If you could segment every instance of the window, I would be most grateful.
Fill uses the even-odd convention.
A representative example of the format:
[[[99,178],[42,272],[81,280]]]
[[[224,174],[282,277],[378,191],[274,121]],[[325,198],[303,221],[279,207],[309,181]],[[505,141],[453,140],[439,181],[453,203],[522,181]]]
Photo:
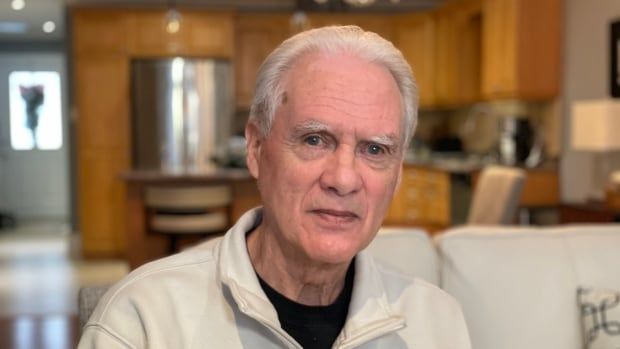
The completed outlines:
[[[44,71],[36,72],[16,71],[9,74],[10,128],[11,147],[16,150],[29,150],[33,149],[48,150],[59,149],[62,145],[62,128],[60,78],[58,72],[48,72]]]

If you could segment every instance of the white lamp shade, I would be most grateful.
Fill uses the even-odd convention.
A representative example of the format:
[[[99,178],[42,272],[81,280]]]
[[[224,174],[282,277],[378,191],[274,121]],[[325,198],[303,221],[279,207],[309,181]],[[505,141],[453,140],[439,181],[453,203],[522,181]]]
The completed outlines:
[[[609,99],[602,99],[600,100],[591,100],[575,102],[572,107],[572,130],[571,137],[572,147],[577,150],[587,151],[602,152],[620,150],[620,102]]]

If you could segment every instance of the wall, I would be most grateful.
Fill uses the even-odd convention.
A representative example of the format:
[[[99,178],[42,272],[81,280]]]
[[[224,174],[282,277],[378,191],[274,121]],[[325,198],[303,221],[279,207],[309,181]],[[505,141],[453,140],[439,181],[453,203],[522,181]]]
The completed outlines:
[[[566,0],[565,35],[564,55],[563,110],[563,150],[561,166],[561,180],[562,200],[570,202],[585,201],[591,184],[602,185],[602,183],[593,183],[592,175],[595,155],[574,151],[570,146],[570,107],[574,101],[588,99],[608,98],[610,95],[608,86],[609,72],[609,24],[612,19],[620,19],[620,0],[597,0],[593,1],[575,0]],[[610,168],[620,169],[620,154],[605,155],[603,160],[609,163]]]
[[[61,52],[9,52],[3,49],[0,53],[0,210],[11,212],[21,219],[49,219],[69,221],[69,169],[67,119],[67,80],[65,54]],[[51,151],[47,150],[17,151],[11,149],[10,144],[8,85],[8,78],[10,71],[21,70],[31,71],[38,70],[55,71],[59,72],[62,85],[61,89],[63,116],[63,145],[61,149]]]

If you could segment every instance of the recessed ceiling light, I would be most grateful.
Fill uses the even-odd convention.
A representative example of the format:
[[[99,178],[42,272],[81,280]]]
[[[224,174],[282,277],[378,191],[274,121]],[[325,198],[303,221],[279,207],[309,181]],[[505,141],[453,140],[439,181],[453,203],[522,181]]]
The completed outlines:
[[[12,9],[16,11],[22,10],[25,6],[25,1],[23,0],[12,0],[11,5]]]
[[[46,21],[42,26],[43,31],[47,33],[52,33],[56,28],[56,26],[54,22],[52,21]]]

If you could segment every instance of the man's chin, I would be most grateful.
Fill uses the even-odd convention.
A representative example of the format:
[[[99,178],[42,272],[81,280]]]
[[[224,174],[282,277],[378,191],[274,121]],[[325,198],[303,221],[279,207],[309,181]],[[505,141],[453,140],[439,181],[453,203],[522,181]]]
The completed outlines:
[[[318,264],[338,266],[348,264],[355,256],[355,254],[344,254],[326,255],[325,254],[318,256],[312,256],[313,260]]]
[[[359,252],[355,245],[354,247],[351,240],[347,241],[323,241],[320,243],[313,244],[307,248],[307,252],[312,261],[322,264],[339,265],[350,262],[355,256]]]

